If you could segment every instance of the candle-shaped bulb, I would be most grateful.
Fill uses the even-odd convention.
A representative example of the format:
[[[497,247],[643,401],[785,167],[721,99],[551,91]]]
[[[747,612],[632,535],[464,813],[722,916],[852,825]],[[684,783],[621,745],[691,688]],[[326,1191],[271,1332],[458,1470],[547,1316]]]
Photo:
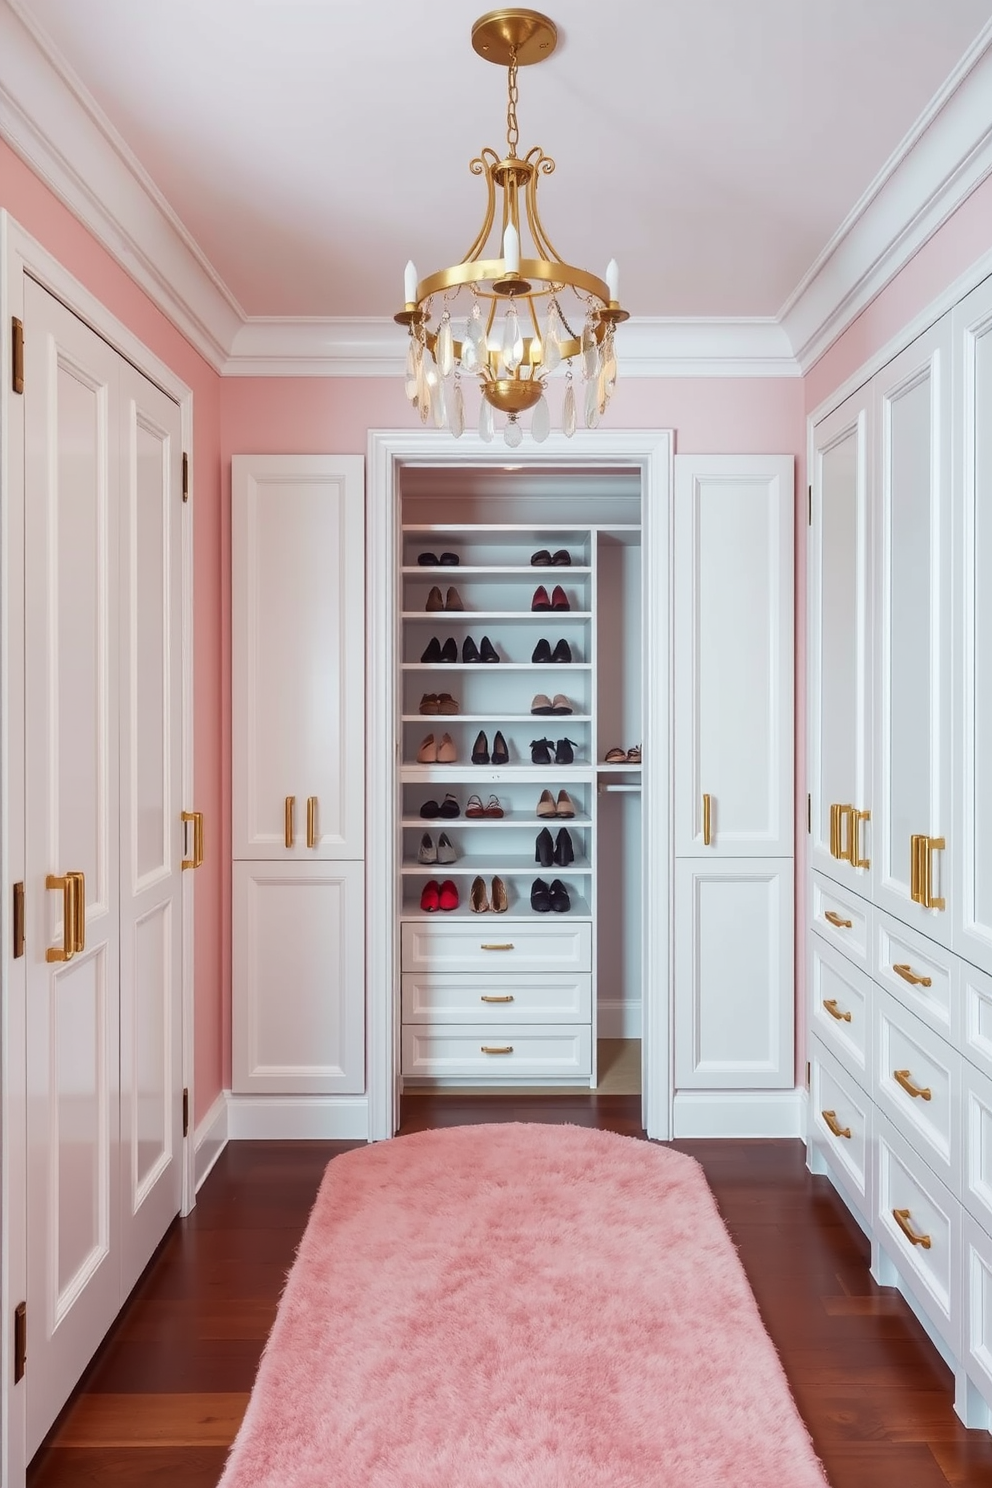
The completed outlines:
[[[406,265],[404,277],[404,300],[406,304],[416,304],[418,276],[416,268],[411,259]]]
[[[607,267],[606,274],[606,281],[608,287],[610,302],[619,302],[619,271],[617,263],[615,259],[611,259]]]
[[[516,227],[511,221],[505,228],[503,238],[504,273],[507,275],[518,274],[520,269],[520,250],[519,235]]]

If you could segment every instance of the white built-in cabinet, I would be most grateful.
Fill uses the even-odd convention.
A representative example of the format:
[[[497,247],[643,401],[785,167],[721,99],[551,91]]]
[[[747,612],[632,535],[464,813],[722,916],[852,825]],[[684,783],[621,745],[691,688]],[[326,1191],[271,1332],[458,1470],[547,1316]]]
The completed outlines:
[[[684,456],[675,459],[674,597],[675,1075],[677,1090],[786,1088],[794,1086],[793,849],[793,591],[794,465],[791,456]]]
[[[957,1412],[972,1426],[992,1426],[992,919],[992,610],[987,581],[992,555],[992,281],[987,281],[812,428],[809,679],[812,854],[809,884],[810,1164],[827,1173],[872,1240],[872,1274],[905,1293],[955,1370]]]
[[[233,1090],[243,1094],[355,1094],[365,1089],[364,884],[364,619],[364,461],[358,456],[235,456],[232,471],[232,608]]]

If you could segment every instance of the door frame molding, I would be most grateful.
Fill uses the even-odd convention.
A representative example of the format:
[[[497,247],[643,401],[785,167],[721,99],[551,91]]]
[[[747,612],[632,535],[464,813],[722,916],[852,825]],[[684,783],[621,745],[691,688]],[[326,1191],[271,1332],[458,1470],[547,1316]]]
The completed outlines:
[[[399,933],[392,909],[398,862],[396,754],[399,678],[395,663],[399,621],[397,579],[399,477],[408,464],[504,466],[510,456],[502,444],[488,444],[468,432],[456,443],[448,432],[370,430],[368,444],[367,489],[367,916],[368,1080],[370,1141],[394,1136],[399,1112]],[[607,431],[579,431],[571,440],[554,433],[541,446],[530,443],[512,452],[512,463],[533,469],[571,465],[639,468],[642,478],[642,571],[653,579],[643,588],[642,708],[645,754],[642,770],[642,962],[644,987],[654,995],[643,995],[643,1125],[652,1139],[669,1139],[672,1119],[671,746],[672,588],[674,430]],[[665,913],[648,912],[662,905]]]
[[[12,817],[10,807],[24,800],[23,539],[21,517],[24,470],[24,400],[12,392],[10,317],[23,317],[24,278],[35,280],[180,406],[182,450],[193,453],[193,391],[6,211],[0,208],[0,822],[0,1089],[3,1101],[0,1170],[0,1287],[4,1301],[0,1329],[0,1481],[13,1487],[24,1480],[24,1390],[13,1387],[12,1301],[26,1296],[26,1093],[23,1074],[25,1027],[25,960],[11,960],[12,884],[24,878],[24,810]],[[182,524],[182,803],[193,802],[193,459],[189,459],[189,501]],[[192,1094],[194,1069],[194,973],[193,874],[186,874],[182,884],[182,1083]],[[181,1152],[183,1215],[195,1202],[193,1122]]]

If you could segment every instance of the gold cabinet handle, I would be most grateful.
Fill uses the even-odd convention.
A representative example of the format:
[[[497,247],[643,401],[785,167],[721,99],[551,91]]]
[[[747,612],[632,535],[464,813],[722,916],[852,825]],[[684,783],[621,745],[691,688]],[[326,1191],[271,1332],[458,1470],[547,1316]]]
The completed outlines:
[[[313,850],[317,845],[317,796],[307,797],[307,847]]]
[[[74,871],[66,875],[75,881],[75,888],[73,912],[73,950],[78,953],[85,951],[86,917],[86,905],[85,876],[82,871]]]
[[[851,919],[843,919],[835,911],[827,910],[824,914],[825,919],[831,924],[838,928],[853,928]]]
[[[204,860],[203,839],[203,813],[196,811],[183,811],[181,815],[183,823],[192,823],[193,829],[193,853],[191,859],[184,859],[181,865],[183,869],[195,869],[201,867]]]
[[[840,858],[840,814],[841,808],[837,803],[832,803],[829,808],[830,818],[830,827],[829,848],[831,856],[835,858]]]
[[[933,852],[946,850],[946,842],[944,837],[931,837],[925,834],[911,834],[911,899],[926,909],[943,911],[946,907],[945,897],[933,895]]]
[[[704,845],[711,846],[711,796],[705,792],[702,797],[703,809],[703,839]]]
[[[515,948],[513,943],[489,943],[480,945],[480,949],[484,951],[511,951]]]
[[[917,1086],[912,1079],[909,1070],[894,1070],[893,1077],[897,1083],[913,1098],[921,1098],[928,1102],[933,1098],[930,1088]]]
[[[295,810],[295,796],[286,796],[284,811],[284,840],[286,849],[293,849],[295,841],[294,814]]]
[[[515,997],[511,994],[503,995],[486,995],[484,994],[479,996],[482,1002],[492,1004],[504,1004],[513,1002]]]
[[[512,1054],[513,1050],[513,1046],[481,1046],[481,1052],[488,1055],[503,1055]]]
[[[852,805],[832,804],[830,808],[830,854],[837,859],[853,863],[853,817],[855,809]],[[844,845],[844,821],[848,820],[848,844]]]
[[[852,807],[850,821],[849,861],[855,869],[870,869],[870,859],[861,857],[860,842],[860,824],[871,819],[871,812],[866,810],[862,811]]]
[[[68,873],[63,876],[46,875],[46,889],[61,891],[63,895],[63,947],[49,947],[46,951],[46,961],[50,963],[70,961],[75,953],[76,947],[76,898],[78,890],[78,876],[74,873]]]
[[[823,1005],[829,1015],[838,1021],[852,1022],[852,1015],[850,1011],[840,1011],[838,1007],[837,999],[823,999]]]
[[[924,1249],[929,1250],[932,1244],[931,1237],[925,1234],[919,1234],[914,1231],[910,1223],[911,1210],[907,1209],[893,1209],[892,1214],[901,1231],[914,1246],[920,1246]]]
[[[928,988],[932,986],[932,979],[927,976],[921,976],[913,972],[909,964],[894,963],[892,967],[894,972],[911,985],[919,985]]]
[[[835,1110],[823,1110],[821,1114],[829,1129],[833,1135],[840,1138],[851,1139],[852,1134],[849,1127],[842,1128],[837,1121]]]

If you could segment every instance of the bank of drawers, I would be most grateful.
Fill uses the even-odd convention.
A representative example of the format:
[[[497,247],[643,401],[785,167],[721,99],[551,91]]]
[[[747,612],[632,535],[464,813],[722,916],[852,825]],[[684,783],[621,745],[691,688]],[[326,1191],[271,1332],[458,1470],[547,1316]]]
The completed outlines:
[[[592,964],[591,923],[580,921],[545,925],[487,920],[484,924],[469,922],[430,923],[404,922],[401,935],[402,1065],[404,1076],[411,1079],[448,1079],[490,1082],[588,1081],[592,1068]]]

